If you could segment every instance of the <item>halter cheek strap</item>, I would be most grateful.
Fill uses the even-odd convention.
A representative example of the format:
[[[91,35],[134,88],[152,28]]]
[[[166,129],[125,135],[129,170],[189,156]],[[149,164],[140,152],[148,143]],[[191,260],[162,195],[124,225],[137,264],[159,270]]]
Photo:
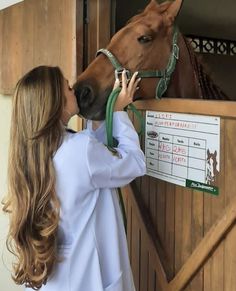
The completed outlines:
[[[171,78],[172,75],[175,70],[176,65],[177,61],[179,58],[179,48],[177,44],[178,38],[178,31],[177,27],[174,27],[174,30],[172,44],[172,50],[166,69],[162,70],[142,71],[138,71],[138,76],[136,77],[145,78],[160,78],[159,82],[157,84],[156,89],[156,93],[155,98],[159,100],[160,99],[161,99],[163,95],[166,91],[170,82]],[[116,77],[117,79],[124,69],[126,72],[127,79],[131,79],[133,73],[126,69],[121,65],[117,59],[109,50],[103,48],[99,50],[98,50],[96,54],[96,56],[100,54],[101,53],[107,56],[109,60],[115,69],[115,79]]]

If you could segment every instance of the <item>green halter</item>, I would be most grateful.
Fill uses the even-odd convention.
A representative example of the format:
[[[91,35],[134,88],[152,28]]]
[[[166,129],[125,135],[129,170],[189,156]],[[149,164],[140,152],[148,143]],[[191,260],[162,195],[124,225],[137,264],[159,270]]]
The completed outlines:
[[[144,71],[139,71],[137,77],[144,78],[160,78],[156,88],[156,94],[155,98],[157,99],[161,99],[163,95],[166,91],[168,87],[172,74],[175,70],[176,65],[177,61],[179,58],[179,48],[177,44],[178,36],[178,31],[177,27],[174,27],[173,39],[172,44],[172,52],[166,68],[166,69],[162,70]],[[115,69],[115,79],[116,77],[117,79],[124,69],[126,70],[127,79],[131,79],[133,73],[123,67],[116,58],[109,50],[105,49],[101,49],[97,51],[96,56],[101,53],[102,53],[107,56],[111,63]]]
[[[139,71],[138,77],[145,78],[149,77],[154,78],[160,78],[156,88],[156,99],[161,99],[162,95],[166,92],[171,78],[172,73],[174,72],[177,60],[179,57],[179,48],[177,44],[178,32],[175,27],[173,37],[173,46],[171,55],[166,69],[162,71]],[[116,155],[115,145],[112,133],[113,129],[113,116],[114,106],[119,93],[121,89],[120,87],[111,92],[109,96],[106,108],[106,121],[107,141],[107,145],[110,150]],[[102,53],[107,56],[111,63],[115,69],[115,79],[119,78],[119,77],[124,69],[114,56],[109,50],[105,49],[99,49],[96,55]],[[129,104],[128,108],[134,112],[138,118],[140,123],[140,135],[144,129],[144,122],[141,113],[137,111],[137,110],[133,104]],[[126,232],[127,232],[127,220],[126,216],[124,203],[120,189],[118,189],[118,192],[123,219]],[[126,71],[127,79],[131,79],[132,74],[129,70],[125,69]]]

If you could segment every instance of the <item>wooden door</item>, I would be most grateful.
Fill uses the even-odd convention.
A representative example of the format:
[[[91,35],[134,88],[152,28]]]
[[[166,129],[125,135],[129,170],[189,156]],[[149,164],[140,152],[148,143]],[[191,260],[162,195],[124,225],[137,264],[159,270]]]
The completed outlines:
[[[236,291],[236,262],[235,258],[236,230],[235,224],[236,216],[236,181],[235,177],[236,161],[235,141],[236,123],[236,103],[232,102],[165,99],[159,102],[155,100],[146,102],[142,101],[136,102],[138,108],[144,112],[147,110],[188,113],[200,115],[221,116],[220,137],[220,174],[219,181],[220,195],[216,196],[172,184],[147,176],[138,179],[131,185],[123,189],[128,217],[128,242],[132,267],[137,291],[171,290],[176,291],[180,290],[205,291]],[[142,138],[143,147],[144,142]]]

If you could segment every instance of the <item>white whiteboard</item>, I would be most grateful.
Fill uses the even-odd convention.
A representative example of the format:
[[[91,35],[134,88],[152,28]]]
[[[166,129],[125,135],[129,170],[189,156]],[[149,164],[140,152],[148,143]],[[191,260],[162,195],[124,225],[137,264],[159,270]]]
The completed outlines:
[[[145,147],[145,151],[147,167],[147,175],[155,177],[178,185],[190,187],[209,192],[214,194],[218,194],[217,179],[219,173],[220,159],[220,118],[218,117],[163,112],[147,111],[146,116]]]

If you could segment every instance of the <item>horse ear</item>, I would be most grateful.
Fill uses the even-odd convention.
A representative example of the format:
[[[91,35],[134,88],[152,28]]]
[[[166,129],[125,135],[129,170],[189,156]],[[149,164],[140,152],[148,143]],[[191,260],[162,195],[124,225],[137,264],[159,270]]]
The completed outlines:
[[[167,15],[167,17],[169,21],[170,21],[172,25],[174,21],[179,13],[181,9],[182,3],[183,5],[183,0],[177,0],[173,1],[171,5],[170,4],[167,10],[166,9]]]
[[[174,1],[166,1],[162,3],[158,6],[159,11],[162,13],[166,11],[170,6],[173,2]]]
[[[159,5],[156,0],[151,0],[146,7],[144,11],[144,12],[150,9],[154,9],[153,8],[158,6]]]

